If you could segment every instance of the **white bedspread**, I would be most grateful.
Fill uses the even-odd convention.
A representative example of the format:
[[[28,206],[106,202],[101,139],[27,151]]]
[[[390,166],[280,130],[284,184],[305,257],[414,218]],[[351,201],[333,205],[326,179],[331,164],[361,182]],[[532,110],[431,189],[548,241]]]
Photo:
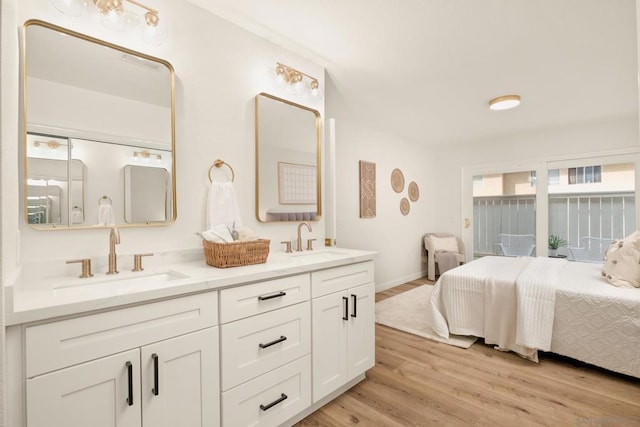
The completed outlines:
[[[569,262],[557,271],[557,285],[554,304],[550,351],[577,359],[615,371],[640,378],[640,289],[628,289],[611,286],[600,275],[601,265],[575,262]],[[518,275],[521,268],[529,264],[533,258],[484,257],[454,269],[441,276],[434,288],[429,305],[434,330],[439,336],[447,337],[449,333],[484,337],[487,343],[496,344],[498,348],[514,350],[526,356],[522,348],[510,348],[509,343],[513,343],[517,332],[513,328],[517,308],[506,303],[515,296],[499,293],[495,290],[505,286]],[[558,266],[553,259],[540,258],[542,264],[551,261],[550,266]]]

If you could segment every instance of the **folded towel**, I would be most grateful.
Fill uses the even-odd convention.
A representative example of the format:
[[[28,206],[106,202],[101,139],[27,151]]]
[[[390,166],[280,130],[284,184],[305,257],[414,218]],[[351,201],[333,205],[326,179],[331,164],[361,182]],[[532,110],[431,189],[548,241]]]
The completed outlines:
[[[259,238],[257,234],[251,229],[248,227],[239,227],[238,229],[237,227],[238,236],[238,240],[241,241],[245,241],[258,240]]]
[[[242,226],[240,211],[237,202],[235,191],[232,182],[217,182],[215,181],[211,183],[208,194],[207,209],[207,229],[210,230],[219,224],[223,224],[230,228]]]
[[[99,205],[98,214],[98,218],[97,225],[106,226],[111,225],[115,225],[115,218],[112,207],[111,205]]]
[[[229,230],[227,226],[223,224],[216,225],[212,228],[201,233],[200,234],[205,240],[214,242],[225,243],[234,241]]]

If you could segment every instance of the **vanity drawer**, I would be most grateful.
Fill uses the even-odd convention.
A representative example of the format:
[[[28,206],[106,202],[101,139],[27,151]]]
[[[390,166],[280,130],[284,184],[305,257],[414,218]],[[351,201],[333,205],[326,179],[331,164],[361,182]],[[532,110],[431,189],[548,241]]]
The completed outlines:
[[[344,290],[351,287],[374,282],[374,263],[370,261],[359,263],[317,271],[311,273],[312,293],[313,298]]]
[[[217,325],[217,292],[209,292],[179,298],[54,322],[25,328],[26,364],[26,374],[27,378],[64,367],[83,362],[212,326]]]
[[[311,405],[311,379],[310,356],[308,355],[232,389],[222,394],[222,426],[270,426],[279,425]]]
[[[310,302],[306,302],[230,323],[221,326],[221,346],[224,350],[221,358],[222,390],[227,390],[241,383],[309,353],[311,349]]]
[[[299,303],[308,300],[310,296],[310,274],[302,274],[253,284],[226,289],[220,291],[220,319],[223,324],[232,321]]]

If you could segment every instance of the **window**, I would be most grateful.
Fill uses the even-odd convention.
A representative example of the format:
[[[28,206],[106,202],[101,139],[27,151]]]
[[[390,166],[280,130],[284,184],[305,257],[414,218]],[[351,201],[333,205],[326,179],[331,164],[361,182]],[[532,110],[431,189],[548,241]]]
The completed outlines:
[[[536,186],[536,171],[530,171],[530,175],[529,180],[531,188]]]
[[[549,170],[548,171],[548,184],[551,185],[559,185],[560,183],[560,169],[551,169]]]
[[[571,168],[568,169],[568,184],[572,185],[574,184],[597,183],[601,183],[601,166],[591,166]]]

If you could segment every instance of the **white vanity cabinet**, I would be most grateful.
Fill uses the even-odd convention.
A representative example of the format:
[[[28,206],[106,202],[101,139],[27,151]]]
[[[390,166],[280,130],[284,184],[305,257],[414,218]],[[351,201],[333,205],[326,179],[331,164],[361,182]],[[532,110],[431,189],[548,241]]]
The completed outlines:
[[[217,292],[209,292],[133,307],[27,327],[25,328],[26,410],[27,426],[31,427],[48,426],[82,427],[91,426],[219,426],[219,384],[217,308]]]
[[[310,296],[310,274],[306,273],[220,291],[221,307],[221,344],[222,426],[262,425],[267,426],[279,425],[307,408],[311,405],[311,355]]]
[[[373,262],[364,262],[355,264],[318,271],[312,273],[312,326],[313,348],[313,402],[316,402],[375,365],[375,287],[373,279]]]

